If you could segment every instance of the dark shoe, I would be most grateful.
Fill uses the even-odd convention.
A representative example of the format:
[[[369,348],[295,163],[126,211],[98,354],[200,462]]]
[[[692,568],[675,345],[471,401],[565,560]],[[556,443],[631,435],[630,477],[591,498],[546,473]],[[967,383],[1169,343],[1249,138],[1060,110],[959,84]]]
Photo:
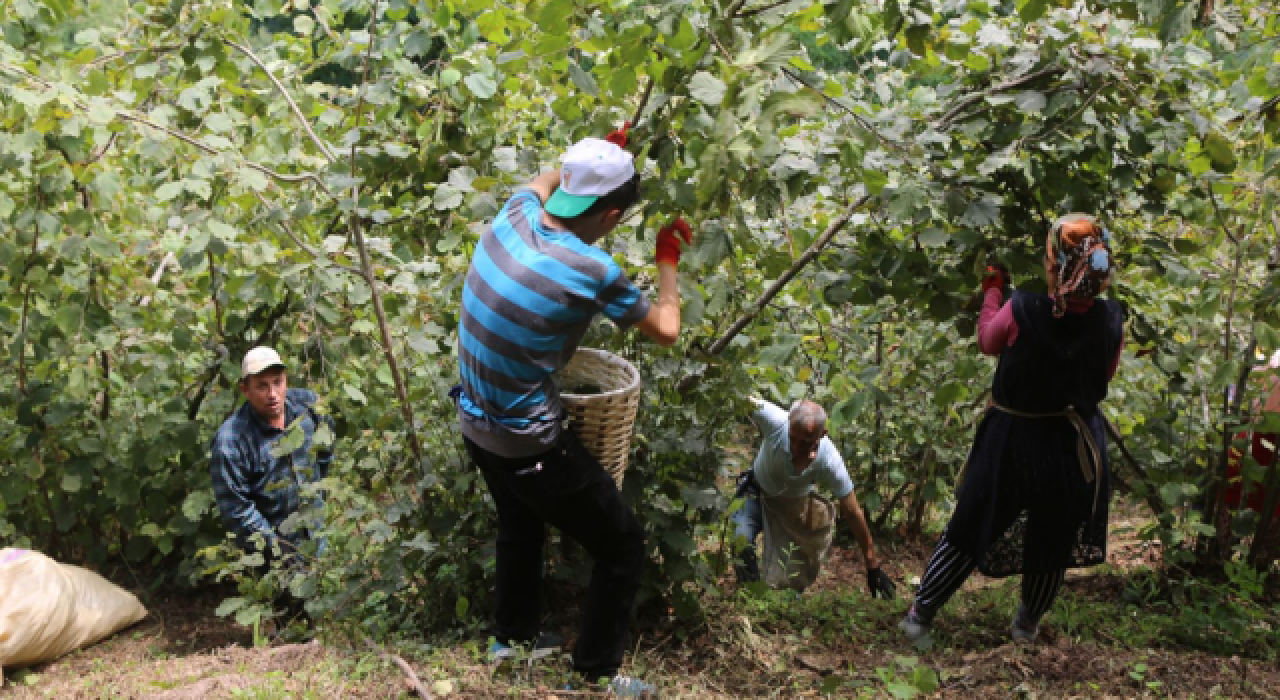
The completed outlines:
[[[899,624],[899,628],[910,641],[915,642],[927,637],[930,633],[931,629],[931,619],[921,613],[913,603],[907,614]]]
[[[1024,606],[1020,605],[1015,615],[1011,629],[1012,637],[1015,642],[1033,642],[1037,636],[1039,620],[1034,620],[1030,619]]]

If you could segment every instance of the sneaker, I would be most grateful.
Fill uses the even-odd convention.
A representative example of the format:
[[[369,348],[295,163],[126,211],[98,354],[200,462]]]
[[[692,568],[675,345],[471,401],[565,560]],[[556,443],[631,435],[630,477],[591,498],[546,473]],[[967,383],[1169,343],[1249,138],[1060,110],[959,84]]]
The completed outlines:
[[[633,677],[617,674],[608,682],[607,691],[610,695],[622,698],[657,698],[657,686]]]
[[[1020,605],[1014,617],[1011,629],[1012,637],[1015,642],[1033,642],[1038,632],[1038,620],[1031,620],[1027,614],[1024,606]]]
[[[918,611],[914,603],[898,626],[908,639],[913,642],[917,641],[928,636],[931,630],[931,620],[927,618]]]

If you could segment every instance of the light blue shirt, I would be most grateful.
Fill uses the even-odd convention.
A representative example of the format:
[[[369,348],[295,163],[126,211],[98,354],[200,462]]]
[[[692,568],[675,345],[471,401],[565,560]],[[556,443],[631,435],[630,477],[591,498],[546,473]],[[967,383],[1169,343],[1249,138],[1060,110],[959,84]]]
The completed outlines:
[[[769,402],[752,398],[757,408],[751,415],[751,420],[762,432],[762,445],[753,465],[753,471],[757,482],[764,494],[775,497],[802,497],[809,493],[815,483],[825,486],[836,500],[842,499],[853,491],[853,484],[838,450],[828,437],[822,437],[815,459],[798,475],[791,460],[788,425],[788,412]]]

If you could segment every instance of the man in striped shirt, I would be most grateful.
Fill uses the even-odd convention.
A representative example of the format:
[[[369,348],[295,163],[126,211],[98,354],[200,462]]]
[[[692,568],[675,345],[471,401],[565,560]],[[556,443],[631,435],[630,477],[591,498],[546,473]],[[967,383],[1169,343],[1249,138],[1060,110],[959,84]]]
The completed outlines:
[[[542,174],[514,194],[480,238],[463,289],[458,349],[462,391],[458,398],[459,419],[467,450],[485,478],[498,512],[495,655],[499,656],[515,644],[534,644],[540,633],[544,534],[547,523],[580,543],[595,562],[574,657],[575,670],[592,681],[605,677],[616,695],[642,695],[654,690],[648,683],[618,675],[644,559],[643,529],[621,497],[611,477],[583,447],[565,421],[565,413],[551,375],[570,360],[594,315],[602,313],[623,330],[634,327],[664,347],[675,343],[681,324],[676,268],[681,248],[675,232],[691,243],[689,227],[679,218],[658,235],[659,294],[656,304],[634,286],[608,254],[592,245],[614,229],[639,196],[639,181],[623,135],[616,131],[608,140],[589,138],[574,144],[562,157],[562,170]]]

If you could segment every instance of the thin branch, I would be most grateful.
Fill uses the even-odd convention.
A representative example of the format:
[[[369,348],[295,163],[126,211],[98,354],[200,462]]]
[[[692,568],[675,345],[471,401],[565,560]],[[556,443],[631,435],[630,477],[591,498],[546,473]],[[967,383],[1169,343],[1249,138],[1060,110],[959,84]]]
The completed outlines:
[[[115,144],[118,138],[120,132],[112,132],[107,143],[102,146],[97,152],[90,155],[89,159],[84,162],[84,165],[89,165],[95,163],[103,158]]]
[[[902,145],[888,139],[881,134],[878,129],[865,118],[846,105],[826,94],[824,90],[808,83],[803,78],[786,67],[781,67],[781,72],[799,86],[806,88],[820,96],[825,103],[836,107],[851,117],[866,131],[872,134],[881,144],[901,152],[905,151]],[[937,174],[936,166],[931,166]]]
[[[1225,219],[1211,185],[1207,189],[1212,206],[1217,220],[1224,233],[1231,242],[1238,245],[1237,237],[1232,233]]]
[[[816,258],[839,231],[843,229],[855,212],[871,200],[872,195],[867,193],[852,202],[805,251],[764,293],[745,314],[732,324],[728,330],[708,348],[708,354],[716,355],[723,351],[728,345],[772,300],[796,275]]]
[[[225,152],[216,149],[190,136],[179,131],[156,123],[145,118],[122,111],[117,111],[116,116],[123,120],[144,125],[172,136],[210,155],[221,155]],[[314,173],[305,173],[294,175],[280,173],[252,161],[242,160],[245,166],[258,171],[274,179],[284,182],[294,183],[312,181],[327,195],[331,198],[336,199],[320,177]]]
[[[24,286],[23,303],[21,316],[18,353],[18,386],[21,393],[26,394],[27,390],[26,348],[27,342],[27,327],[29,314],[31,290],[31,283],[25,279],[30,268],[30,257],[24,266],[23,277]],[[37,250],[39,238],[39,224],[33,221],[32,225],[34,229],[30,255],[34,256]]]
[[[747,0],[734,0],[732,5],[726,10],[725,17],[732,20],[742,7],[746,4]]]
[[[313,256],[317,260],[359,277],[366,277],[361,269],[331,260],[322,252],[302,240],[294,231],[286,219],[280,219],[276,222],[289,239],[298,247]],[[254,192],[262,205],[269,208],[272,206],[260,192]]]
[[[382,341],[384,357],[387,362],[406,423],[406,436],[418,469],[422,469],[424,464],[424,453],[417,434],[417,425],[404,378],[396,354],[380,291],[365,241],[358,206],[354,206],[350,216],[350,228],[359,253],[361,274],[370,287],[374,310]],[[369,43],[365,55],[360,95],[355,114],[354,127],[358,135],[362,116],[370,70],[373,48],[377,40],[377,24],[379,1],[375,0],[369,26]],[[350,159],[350,174],[355,175],[358,138],[352,140]],[[352,203],[359,203],[359,183],[351,188]]]
[[[1042,141],[1054,134],[1059,132],[1064,125],[1076,123],[1076,119],[1087,109],[1098,96],[1102,90],[1109,86],[1115,84],[1111,81],[1104,81],[1095,88],[1085,99],[1079,107],[1067,118],[1058,122],[1049,130],[1041,134],[1035,134],[1034,141]]]
[[[424,700],[433,700],[434,696],[428,691],[411,666],[400,656],[387,652],[366,636],[366,645],[381,657],[393,663],[405,674],[408,686]]]
[[[210,155],[221,155],[227,154],[183,132],[156,123],[150,120],[123,110],[114,110],[115,117],[125,121],[144,125],[172,136]],[[314,173],[305,173],[294,175],[283,174],[235,154],[245,166],[258,171],[278,181],[293,183],[312,181],[330,198],[337,200],[320,177]],[[23,76],[49,89],[53,87],[49,82],[16,66],[0,63],[0,69],[7,70]],[[87,106],[78,101],[72,100],[72,104],[82,110],[88,110]]]
[[[879,515],[874,518],[872,526],[875,530],[882,530],[889,516],[904,494],[906,490],[913,482],[905,479],[903,483],[883,506]]]
[[[735,18],[747,18],[788,4],[795,0],[775,0],[774,2],[744,10],[740,10],[732,16]]]
[[[1158,497],[1152,491],[1150,478],[1146,469],[1142,467],[1127,446],[1122,436],[1114,425],[1104,414],[1102,417],[1108,434],[1112,442],[1117,447],[1125,461],[1148,488],[1145,489],[1148,506],[1156,513],[1161,512],[1161,504]]]
[[[210,271],[210,278],[211,284],[210,295],[214,310],[215,329],[219,339],[225,340],[225,336],[222,306],[219,296],[219,284],[218,273],[215,260],[211,249],[207,247],[206,250],[207,260]]]
[[[81,77],[87,76],[90,71],[120,58],[131,55],[151,51],[158,53],[162,53],[181,49],[183,45],[179,44],[167,44],[169,45],[149,46],[121,51],[100,57],[88,63],[81,67],[79,72]]]
[[[854,213],[872,199],[872,195],[867,193],[855,200],[838,216],[829,224],[827,228],[782,275],[777,278],[743,315],[734,321],[721,337],[716,340],[705,352],[710,356],[717,355],[759,315],[792,279],[823,251],[839,231],[843,229]],[[684,393],[693,387],[702,377],[699,373],[684,376],[677,384],[677,391]]]
[[[151,284],[153,287],[159,284],[168,266],[176,262],[176,257],[173,252],[168,252],[161,261],[150,279]],[[151,295],[146,295],[137,303],[141,307],[148,306],[151,299]],[[185,232],[186,228],[185,224],[182,231]]]
[[[1057,76],[1065,72],[1065,69],[1058,67],[1048,67],[995,85],[987,89],[965,95],[943,115],[938,124],[939,131],[947,129],[958,115],[970,106],[989,96],[1024,86],[1044,77]]]
[[[651,76],[642,95],[633,117],[630,122],[633,127],[638,123],[649,100],[656,80]]]
[[[271,72],[259,58],[247,47],[228,40],[224,40],[225,44],[241,52],[251,59],[268,77],[290,106],[295,116],[304,128],[313,141],[330,162],[336,161],[336,157],[327,146],[317,135],[309,122],[303,114],[298,106],[283,85]]]

